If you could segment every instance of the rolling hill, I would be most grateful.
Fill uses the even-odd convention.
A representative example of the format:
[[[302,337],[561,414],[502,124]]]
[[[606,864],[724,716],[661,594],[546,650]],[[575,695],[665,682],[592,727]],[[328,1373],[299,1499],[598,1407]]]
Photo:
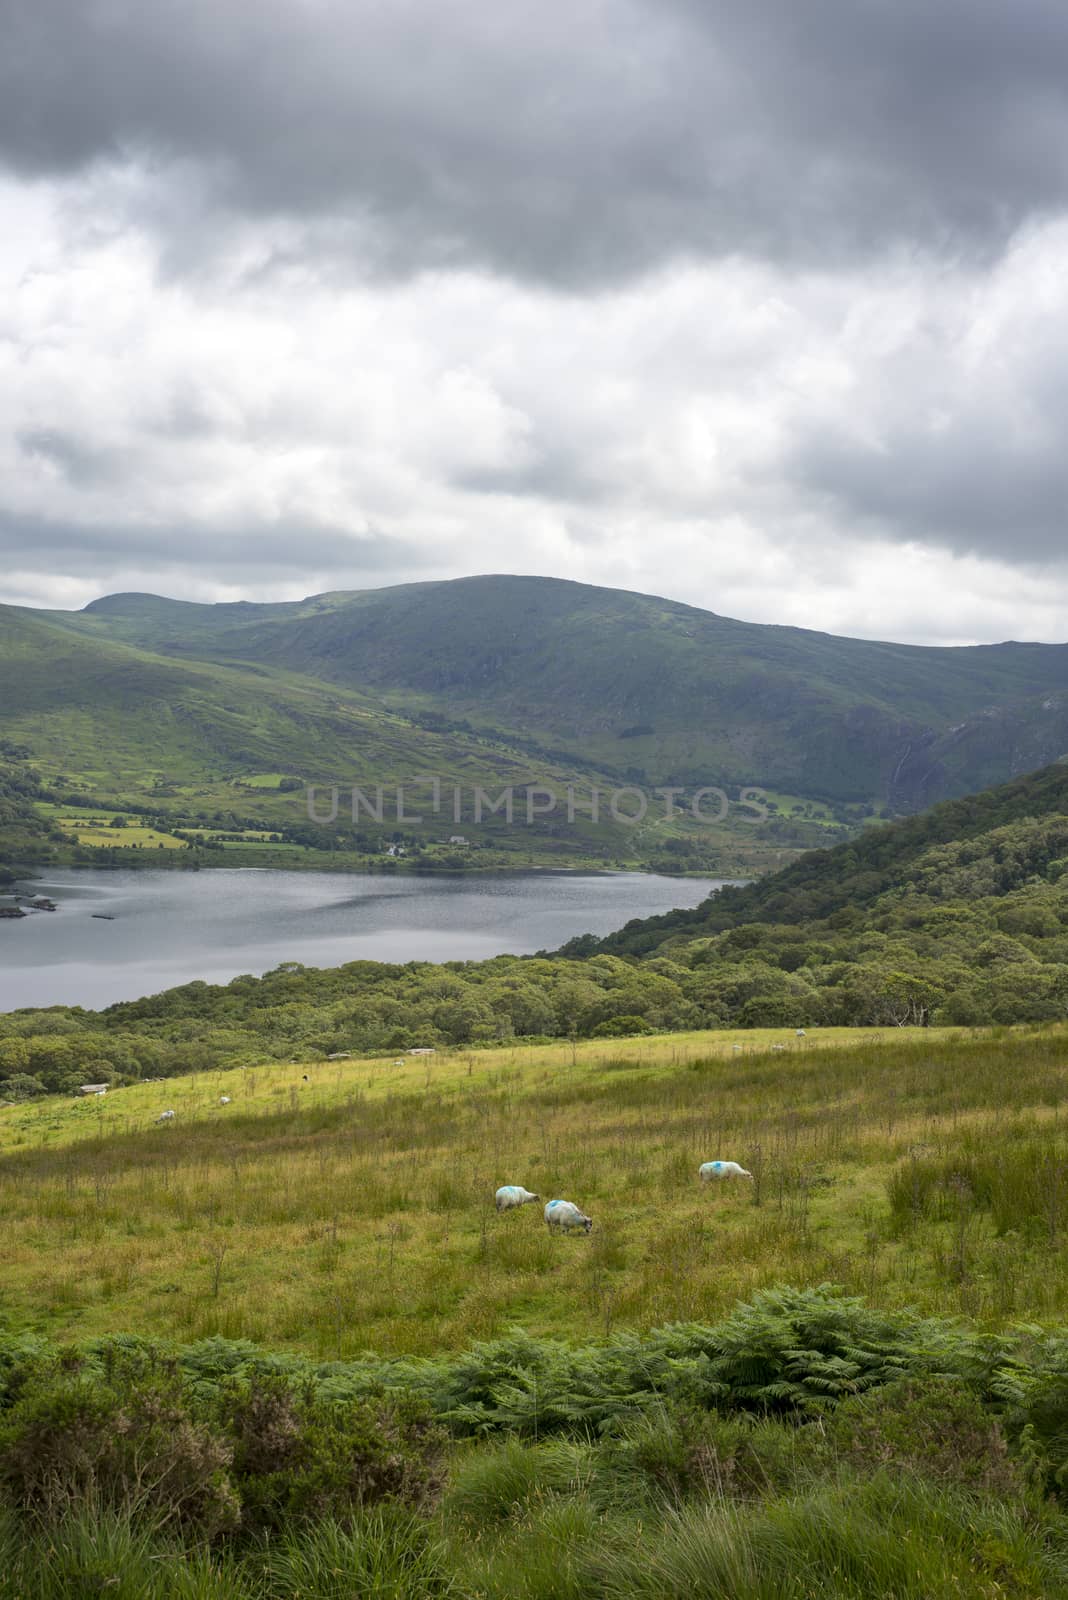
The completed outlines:
[[[743,623],[657,598],[539,577],[483,577],[322,596],[279,604],[196,604],[136,593],[104,597],[76,613],[0,607],[0,748],[19,748],[57,794],[52,818],[62,825],[69,798],[99,805],[93,831],[75,834],[94,849],[124,806],[178,833],[214,827],[246,850],[255,830],[283,830],[287,847],[309,849],[299,789],[306,783],[394,787],[427,772],[472,789],[549,783],[556,789],[674,786],[683,791],[682,809],[700,786],[760,787],[773,797],[767,822],[734,814],[720,830],[687,818],[665,821],[658,799],[642,827],[551,819],[520,831],[491,820],[484,842],[511,860],[667,867],[748,876],[780,866],[802,848],[832,843],[879,809],[910,812],[1044,766],[1068,749],[1068,645],[1019,644],[939,649],[846,639],[799,629]],[[316,836],[315,848],[382,851],[387,832],[356,839]],[[408,830],[412,848],[445,846],[450,829]]]
[[[1061,970],[1066,1012],[1068,999],[1068,760],[998,787],[942,803],[925,813],[873,828],[833,849],[808,851],[785,869],[743,886],[722,888],[695,908],[634,921],[606,937],[575,940],[565,950],[583,957],[598,954],[647,959],[717,938],[733,939],[732,951],[754,950],[775,937],[796,945],[831,940],[869,939],[870,950],[887,931],[896,935],[902,949],[941,956],[964,929],[1024,933],[1032,938],[1055,940],[1044,951]],[[1004,947],[996,956],[1011,966],[1021,953]],[[1026,957],[1015,975],[1026,990]],[[933,930],[927,934],[916,944],[916,929]],[[960,915],[949,914],[958,902]]]
[[[376,784],[387,792],[382,835],[393,833],[396,786],[427,771],[447,774],[468,789],[549,780],[563,792],[567,784],[587,785],[599,775],[588,763],[534,761],[520,745],[478,732],[420,727],[367,694],[252,661],[217,662],[157,654],[120,637],[66,625],[65,618],[0,606],[0,777],[23,797],[17,825],[0,816],[0,860],[36,860],[48,826],[34,830],[26,796],[36,792],[33,775],[42,776],[54,819],[63,815],[67,833],[91,799],[101,828],[124,811],[153,815],[159,827],[280,830],[294,849],[380,849],[369,836],[360,845],[342,802],[339,828],[315,829],[308,822],[303,783],[362,784],[373,802]],[[595,829],[579,821],[570,841],[557,841],[538,820],[515,847],[594,853],[618,852],[626,830],[611,821]],[[491,836],[504,833],[503,817],[485,823]],[[75,836],[99,838],[100,828],[73,831]],[[126,843],[121,831],[107,835],[117,849]]]
[[[554,579],[490,576],[310,598],[278,605],[196,605],[137,594],[96,600],[80,614],[52,614],[55,624],[183,660],[265,665],[375,696],[380,703],[443,727],[460,723],[505,733],[538,749],[647,784],[753,784],[808,797],[845,801],[883,800],[905,811],[1045,765],[1068,750],[1068,646],[1018,643],[949,649],[847,639],[795,628],[742,623],[675,602]]]

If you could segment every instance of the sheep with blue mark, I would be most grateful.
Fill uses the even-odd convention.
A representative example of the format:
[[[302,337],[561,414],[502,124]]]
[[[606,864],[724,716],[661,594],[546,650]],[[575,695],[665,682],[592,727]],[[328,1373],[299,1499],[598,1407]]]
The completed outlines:
[[[544,1215],[550,1232],[557,1231],[568,1233],[575,1229],[580,1229],[588,1235],[592,1228],[592,1219],[586,1215],[572,1202],[562,1199],[553,1199],[546,1205]]]
[[[523,1186],[510,1184],[499,1187],[495,1195],[495,1203],[498,1213],[540,1200],[540,1196],[527,1190]]]
[[[716,1160],[703,1163],[699,1169],[699,1175],[701,1180],[706,1182],[715,1179],[740,1177],[752,1179],[752,1173],[745,1169],[736,1162]]]

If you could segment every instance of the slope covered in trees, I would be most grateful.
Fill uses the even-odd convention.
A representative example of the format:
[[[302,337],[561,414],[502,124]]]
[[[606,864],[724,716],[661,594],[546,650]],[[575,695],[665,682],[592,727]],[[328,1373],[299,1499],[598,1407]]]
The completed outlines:
[[[747,923],[801,923],[842,913],[850,926],[887,891],[908,888],[914,869],[937,847],[972,843],[971,859],[987,862],[988,872],[954,880],[961,896],[982,896],[1020,886],[1012,864],[1011,836],[990,838],[998,830],[1036,819],[1063,820],[1068,812],[1068,763],[1060,763],[984,792],[945,802],[920,815],[870,829],[857,838],[828,851],[812,850],[784,870],[743,887],[727,887],[692,910],[682,910],[635,922],[601,940],[576,942],[575,953],[596,950],[635,955],[647,955],[667,942],[720,932]],[[1033,839],[1034,872],[1046,868],[1045,846]],[[1055,847],[1059,832],[1055,826],[1037,832],[1048,835],[1049,848]],[[1000,873],[991,870],[995,862],[1004,867]]]

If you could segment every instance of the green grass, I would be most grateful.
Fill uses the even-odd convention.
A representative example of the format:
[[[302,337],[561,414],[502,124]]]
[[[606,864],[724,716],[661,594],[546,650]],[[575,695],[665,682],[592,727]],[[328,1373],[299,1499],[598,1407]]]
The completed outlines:
[[[1068,1028],[1010,1029],[742,1030],[260,1067],[127,1086],[97,1100],[45,1100],[0,1110],[0,1267],[0,1600],[174,1600],[722,1600],[1068,1600],[1068,1518],[1058,1503],[1063,1346],[1026,1332],[1004,1342],[1001,1368],[967,1330],[909,1325],[920,1376],[887,1383],[899,1369],[851,1309],[837,1338],[883,1386],[868,1389],[822,1357],[820,1296],[767,1298],[810,1303],[806,1331],[786,1340],[773,1312],[734,1305],[768,1284],[834,1282],[880,1306],[966,1316],[981,1328],[1064,1323],[1068,1294],[1068,1132],[1064,1120]],[[448,1445],[442,1500],[417,1507],[383,1503],[287,1521],[276,1533],[184,1531],[147,1500],[140,1511],[99,1498],[98,1479],[64,1512],[9,1513],[11,1441],[21,1383],[11,1388],[8,1325],[76,1344],[118,1333],[88,1357],[110,1376],[141,1361],[129,1333],[208,1341],[178,1356],[208,1418],[238,1363],[261,1359],[241,1338],[312,1357],[291,1369],[293,1383],[352,1393],[364,1353],[445,1355],[446,1361],[387,1369],[456,1408],[462,1433],[492,1414],[492,1432]],[[549,1238],[536,1205],[498,1217],[491,1194],[501,1180],[574,1197],[596,1218],[590,1237]],[[698,1161],[719,1154],[748,1164],[755,1181],[700,1186]],[[40,1384],[80,1381],[70,1354],[36,1358]],[[750,1416],[744,1407],[788,1390],[799,1412]],[[710,1352],[727,1379],[724,1399],[699,1399]],[[79,1441],[58,1410],[59,1445],[77,1467]],[[956,1377],[922,1378],[937,1351]],[[517,1327],[528,1333],[482,1349],[477,1342]],[[119,1411],[152,1429],[154,1410]],[[631,1334],[691,1322],[640,1341]],[[175,1370],[153,1356],[150,1376]],[[176,1429],[176,1453],[195,1438]]]
[[[994,1327],[1020,1317],[1055,1323],[1068,1307],[1064,1029],[1008,1032],[820,1030],[803,1043],[773,1030],[438,1054],[434,1057],[269,1066],[132,1087],[93,1101],[47,1101],[0,1111],[0,1196],[5,1307],[16,1322],[71,1339],[119,1327],[186,1339],[218,1333],[336,1357],[368,1348],[415,1353],[454,1348],[514,1326],[581,1337],[717,1316],[765,1285],[833,1281],[880,1304],[966,1314]],[[491,1196],[503,1181],[576,1200],[596,1221],[591,1236],[549,1238],[538,1205],[497,1217]],[[975,1154],[994,1143],[1002,1161],[1045,1173],[1043,1198],[1032,1183],[1005,1184],[991,1202]],[[697,1165],[716,1156],[742,1161],[756,1181],[701,1186]],[[934,1173],[912,1205],[915,1173]],[[172,1107],[176,1122],[156,1127],[155,1115]]]
[[[896,1474],[844,1471],[813,1441],[796,1447],[792,1481],[739,1493],[716,1473],[730,1462],[707,1446],[710,1475],[677,1499],[652,1470],[625,1506],[611,1503],[618,1489],[609,1453],[593,1444],[520,1447],[508,1441],[453,1453],[450,1485],[438,1510],[420,1514],[387,1503],[340,1520],[294,1521],[274,1538],[204,1544],[158,1528],[153,1521],[94,1506],[51,1522],[9,1518],[0,1510],[0,1596],[20,1600],[80,1600],[113,1594],[124,1600],[509,1600],[819,1600],[1061,1600],[1068,1594],[1068,1517],[1019,1485],[981,1495],[914,1471]]]

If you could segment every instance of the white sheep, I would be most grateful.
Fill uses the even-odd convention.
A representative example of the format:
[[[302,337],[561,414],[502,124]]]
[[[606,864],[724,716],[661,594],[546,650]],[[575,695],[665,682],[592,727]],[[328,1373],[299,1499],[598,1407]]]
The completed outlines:
[[[581,1228],[587,1235],[592,1230],[592,1219],[584,1214],[574,1203],[561,1199],[553,1199],[545,1207],[545,1219],[550,1231],[557,1230],[568,1232],[575,1228]]]
[[[540,1200],[540,1195],[527,1191],[522,1185],[505,1185],[497,1189],[495,1196],[496,1210],[500,1212]]]
[[[717,1160],[703,1163],[699,1169],[699,1175],[702,1181],[721,1178],[733,1177],[752,1178],[752,1174],[734,1161],[723,1161]]]
[[[175,1119],[176,1114],[174,1110],[170,1109],[163,1112],[156,1119],[157,1123],[167,1122]]]
[[[225,1106],[231,1104],[231,1097],[224,1095],[220,1097],[220,1105]]]

